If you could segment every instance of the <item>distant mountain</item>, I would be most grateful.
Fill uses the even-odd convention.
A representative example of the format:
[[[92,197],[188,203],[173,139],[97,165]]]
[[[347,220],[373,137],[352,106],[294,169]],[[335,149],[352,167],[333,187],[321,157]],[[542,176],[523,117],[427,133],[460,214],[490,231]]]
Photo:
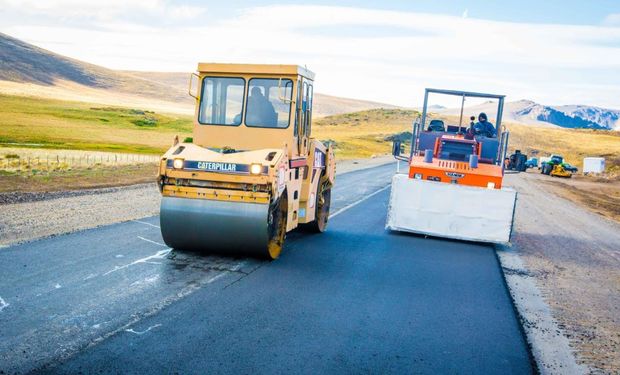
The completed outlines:
[[[16,95],[21,95],[135,107],[170,112],[193,113],[194,100],[187,94],[189,73],[120,71],[109,69],[63,56],[0,33],[0,93]],[[315,93],[314,110],[315,117],[346,113],[377,108],[396,108],[395,106],[363,100],[337,97]]]
[[[145,80],[138,77],[66,57],[35,46],[4,34],[0,33],[0,80],[42,86],[57,86],[68,83],[83,86],[97,90],[106,90],[122,94],[137,95],[162,100],[176,102],[189,102],[186,96],[176,90],[172,90],[164,83]]]
[[[609,129],[620,130],[620,110],[615,110],[583,105],[569,105],[567,106],[561,106],[555,107],[555,109],[570,116],[572,118],[579,118],[591,124],[595,124],[605,129]]]
[[[544,105],[528,100],[520,100],[518,101],[505,103],[503,117],[504,121],[521,123],[530,125],[543,126],[556,126],[566,128],[582,128],[612,130],[620,130],[620,110],[606,109],[597,107],[580,105],[552,106]],[[497,102],[489,101],[475,106],[465,107],[466,116],[476,115],[484,111],[493,122],[496,117]],[[460,108],[450,108],[436,111],[440,113],[455,115],[460,112]]]

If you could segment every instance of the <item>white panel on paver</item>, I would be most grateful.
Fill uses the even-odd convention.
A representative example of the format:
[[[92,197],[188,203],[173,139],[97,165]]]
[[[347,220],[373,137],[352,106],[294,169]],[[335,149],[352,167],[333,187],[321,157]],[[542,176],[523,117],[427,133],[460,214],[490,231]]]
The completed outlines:
[[[512,229],[514,211],[516,200],[516,192],[512,189],[491,189],[412,179],[403,174],[396,174],[393,178],[386,225],[386,229],[464,240],[497,243],[509,243]]]

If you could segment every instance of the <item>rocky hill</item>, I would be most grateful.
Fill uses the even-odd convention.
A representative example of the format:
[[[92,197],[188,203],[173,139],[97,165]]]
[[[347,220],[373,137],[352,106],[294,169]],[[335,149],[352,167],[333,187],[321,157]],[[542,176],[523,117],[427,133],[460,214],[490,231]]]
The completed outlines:
[[[552,106],[540,104],[530,100],[520,100],[505,103],[504,112],[503,117],[505,121],[540,126],[555,126],[565,128],[579,128],[613,130],[620,130],[620,110],[608,109],[590,106],[579,105]],[[497,102],[490,101],[477,105],[465,107],[465,114],[467,117],[471,115],[476,115],[481,112],[485,112],[493,122],[496,116],[497,106]],[[434,110],[439,113],[450,114],[459,114],[460,108],[451,108]]]

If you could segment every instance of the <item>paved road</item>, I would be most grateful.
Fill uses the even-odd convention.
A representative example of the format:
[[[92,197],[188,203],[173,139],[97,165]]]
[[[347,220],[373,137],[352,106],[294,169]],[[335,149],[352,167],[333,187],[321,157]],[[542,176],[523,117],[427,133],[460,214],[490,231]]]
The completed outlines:
[[[529,356],[492,246],[386,233],[383,228],[389,189],[384,189],[395,166],[391,165],[340,175],[334,192],[333,213],[349,206],[331,220],[329,231],[322,235],[290,234],[282,257],[275,262],[222,258],[170,250],[163,246],[156,217],[99,228],[0,250],[0,369],[10,372],[88,372],[183,373],[316,372],[499,373],[531,373]],[[380,191],[355,206],[351,204]]]

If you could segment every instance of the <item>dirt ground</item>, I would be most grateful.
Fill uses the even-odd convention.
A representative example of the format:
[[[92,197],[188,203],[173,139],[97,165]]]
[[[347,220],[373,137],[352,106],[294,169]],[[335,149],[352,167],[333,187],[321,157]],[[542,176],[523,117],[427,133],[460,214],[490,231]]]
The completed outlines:
[[[32,193],[43,194],[47,192],[60,192],[70,190],[77,190],[103,188],[133,185],[155,181],[157,174],[157,164],[147,164],[116,166],[99,166],[88,168],[78,168],[69,170],[45,172],[34,175],[25,173],[0,175],[0,204],[12,202],[12,197]]]
[[[539,177],[540,182],[547,184],[551,187],[553,192],[578,203],[591,211],[616,221],[620,223],[620,178],[612,179],[594,178],[575,175],[573,178],[564,179]]]
[[[506,182],[517,190],[519,194],[513,243],[542,292],[545,300],[551,308],[553,316],[564,331],[576,353],[578,362],[588,366],[592,373],[617,374],[620,368],[620,224],[601,215],[592,203],[584,209],[586,202],[572,200],[584,196],[575,189],[592,189],[591,181],[556,181],[550,177],[531,172],[507,175]],[[598,184],[597,189],[604,190],[611,187]],[[600,211],[609,212],[608,208]]]

